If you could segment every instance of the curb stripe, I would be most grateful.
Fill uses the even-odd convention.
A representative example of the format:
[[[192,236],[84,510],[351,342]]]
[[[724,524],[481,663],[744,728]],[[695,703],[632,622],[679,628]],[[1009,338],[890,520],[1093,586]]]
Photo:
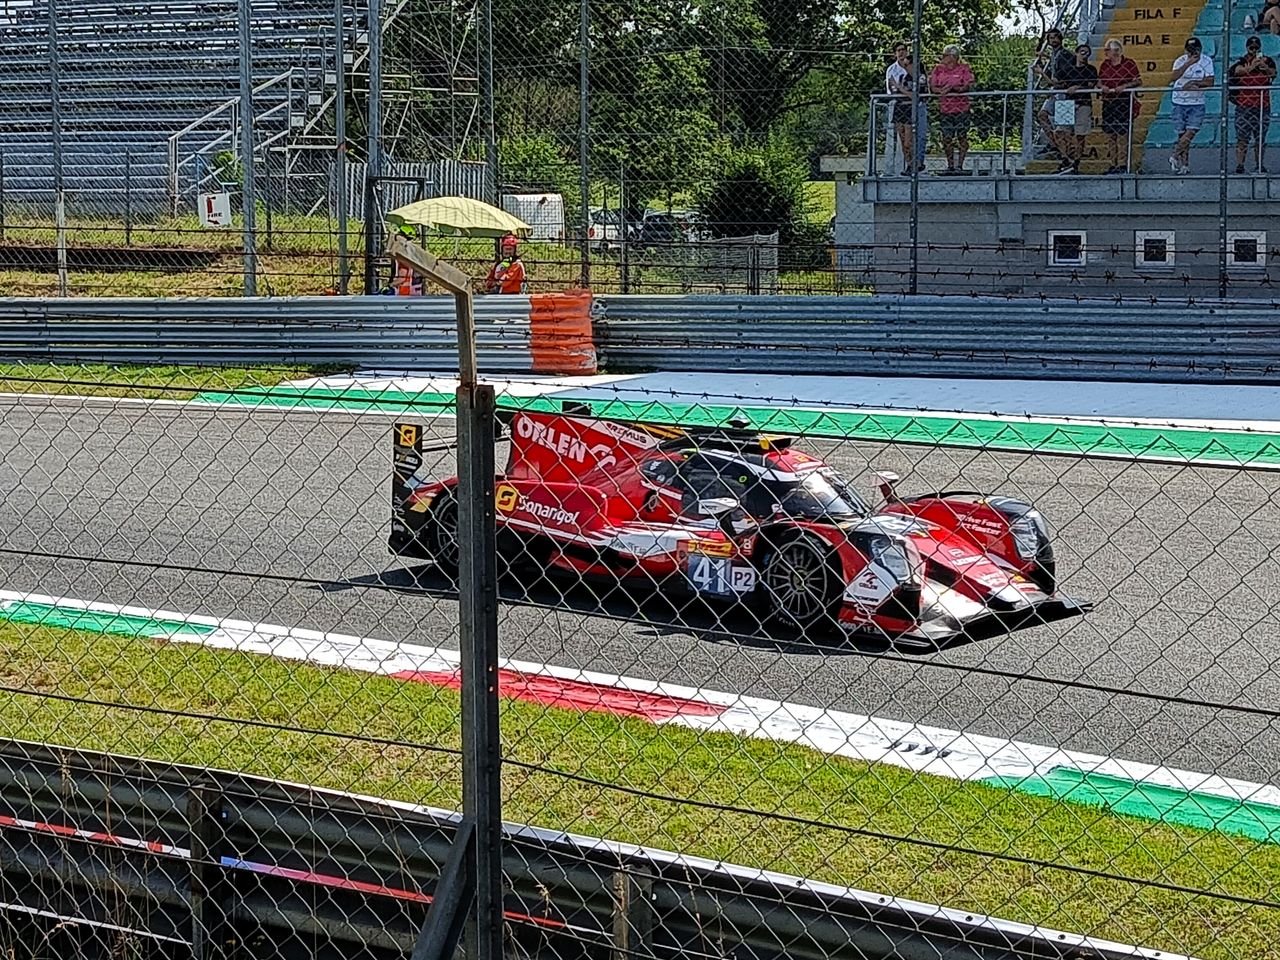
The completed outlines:
[[[873,442],[955,446],[1024,453],[1047,453],[1196,464],[1280,468],[1280,435],[1268,432],[1130,423],[1099,422],[1005,415],[970,416],[929,411],[849,410],[794,405],[773,407],[756,404],[698,403],[676,400],[631,401],[619,398],[600,400],[597,390],[560,390],[550,397],[498,394],[500,409],[558,412],[562,400],[580,399],[592,404],[598,416],[691,426],[720,425],[735,416],[745,417],[754,428],[813,436]],[[209,392],[198,394],[194,402],[230,407],[287,409],[434,416],[451,411],[454,398],[450,393],[321,385],[283,386],[231,393]]]
[[[766,699],[504,658],[500,661],[502,693],[508,697],[578,711],[607,712],[620,717],[800,745],[830,755],[1058,799],[1150,820],[1280,843],[1280,787],[1017,741]],[[460,664],[457,650],[247,622],[0,590],[0,620],[73,629],[193,644],[353,670],[457,688]]]

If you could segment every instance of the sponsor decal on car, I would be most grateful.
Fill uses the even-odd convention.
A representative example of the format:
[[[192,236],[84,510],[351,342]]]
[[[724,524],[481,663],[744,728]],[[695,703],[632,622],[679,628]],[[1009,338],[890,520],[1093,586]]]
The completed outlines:
[[[731,557],[735,551],[735,546],[732,541],[724,540],[702,539],[693,538],[689,540],[685,546],[685,551],[690,554],[694,554],[712,557]]]
[[[495,492],[495,507],[498,512],[509,513],[516,511],[520,498],[518,490],[510,485],[504,484],[498,487]]]
[[[566,459],[585,465],[590,457],[593,464],[603,467],[612,465],[617,462],[612,453],[613,448],[608,444],[599,444],[589,448],[582,439],[562,430],[525,416],[515,418],[515,428],[517,435],[549,450]]]
[[[519,510],[547,523],[577,527],[580,513],[568,511],[559,506],[533,501],[526,498],[519,498]]]
[[[947,549],[948,557],[948,563],[955,567],[960,567],[967,566],[980,561],[984,558],[980,555],[972,554],[964,548],[956,548],[955,547]]]
[[[959,522],[961,526],[974,532],[995,538],[1003,536],[1008,532],[1008,525],[1000,521],[986,517],[967,515],[961,517]]]
[[[871,563],[856,575],[845,589],[844,598],[860,606],[873,608],[879,605],[892,594],[897,585],[897,578],[889,571],[877,564]]]

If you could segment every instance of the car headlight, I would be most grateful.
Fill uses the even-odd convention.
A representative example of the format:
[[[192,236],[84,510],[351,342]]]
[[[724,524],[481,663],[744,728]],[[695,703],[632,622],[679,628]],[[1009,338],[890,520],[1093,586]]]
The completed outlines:
[[[1011,528],[1018,556],[1027,562],[1041,556],[1042,548],[1048,544],[1049,534],[1047,523],[1037,511],[1031,510],[1012,521]]]

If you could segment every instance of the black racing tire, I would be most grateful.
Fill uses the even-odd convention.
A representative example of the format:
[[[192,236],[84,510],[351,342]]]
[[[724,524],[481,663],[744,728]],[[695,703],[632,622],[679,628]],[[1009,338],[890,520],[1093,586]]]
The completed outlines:
[[[427,514],[423,539],[428,553],[440,572],[452,579],[456,577],[459,565],[459,542],[458,531],[459,521],[457,497],[452,490],[446,490],[436,497]]]
[[[844,588],[838,555],[828,543],[810,534],[802,532],[781,532],[769,546],[761,566],[761,585],[772,620],[797,629],[823,625],[833,627],[837,624]]]

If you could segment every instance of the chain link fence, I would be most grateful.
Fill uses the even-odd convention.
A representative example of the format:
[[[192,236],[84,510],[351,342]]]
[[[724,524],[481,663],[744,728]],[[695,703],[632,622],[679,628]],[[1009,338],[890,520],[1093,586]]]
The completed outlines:
[[[1086,5],[1057,12],[1066,43],[1004,27],[999,4],[985,0],[868,12],[845,0],[799,4],[615,5],[414,0],[73,3],[16,0],[3,6],[0,74],[11,93],[0,115],[0,253],[10,294],[316,294],[394,289],[389,263],[381,256],[388,213],[419,198],[465,195],[509,208],[532,226],[521,253],[532,292],[588,285],[599,292],[894,293],[1050,295],[1130,299],[1270,298],[1276,242],[1267,206],[1276,187],[1264,170],[1280,126],[1271,127],[1275,40],[1244,5],[1214,0],[1194,8],[1135,2],[1104,12]],[[1173,64],[1191,35],[1217,68],[1210,88],[1174,96]],[[482,274],[501,256],[491,239],[423,237],[433,250]],[[1060,96],[1076,41],[1090,45],[1089,92]]]
[[[505,955],[658,956],[1191,956],[1229,960],[1271,956],[1279,914],[1274,880],[1280,805],[1275,782],[1277,447],[1273,435],[1214,423],[865,408],[814,395],[638,380],[499,380],[495,415],[455,407],[453,378],[359,380],[308,367],[65,368],[24,363],[4,367],[0,611],[0,942],[7,956],[410,956],[430,902],[448,898],[449,855],[467,764],[486,761],[462,735],[464,643],[483,598],[459,589],[459,561],[494,566],[474,589],[496,590],[500,744],[503,904],[488,917]],[[492,452],[497,464],[493,498],[468,499],[457,475]],[[498,536],[488,557],[467,533],[488,508]],[[457,424],[468,415],[494,443],[460,450]]]

